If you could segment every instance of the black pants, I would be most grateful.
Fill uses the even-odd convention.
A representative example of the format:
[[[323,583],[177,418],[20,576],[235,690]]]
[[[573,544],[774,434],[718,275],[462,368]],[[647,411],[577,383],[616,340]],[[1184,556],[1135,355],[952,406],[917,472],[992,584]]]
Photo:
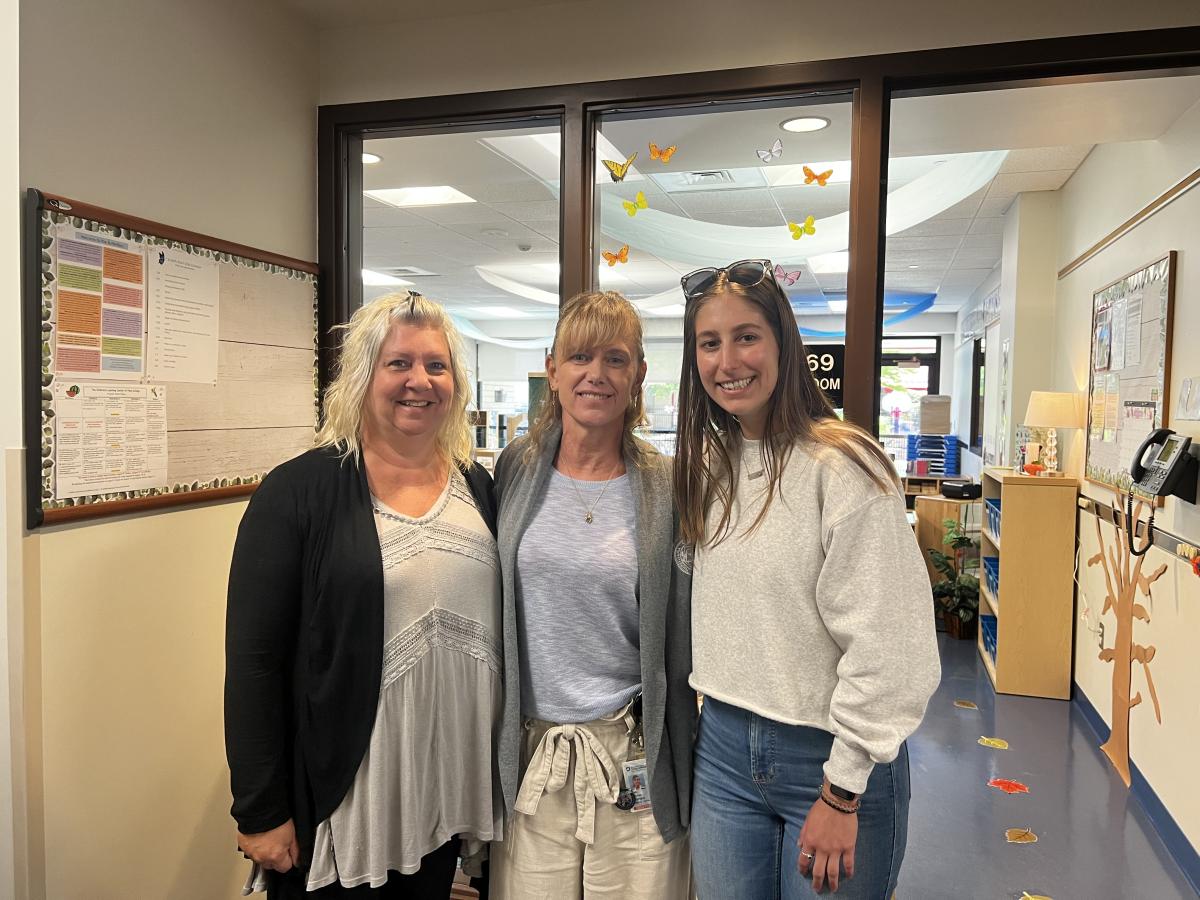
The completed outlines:
[[[332,900],[337,897],[352,900],[448,900],[457,865],[459,842],[455,838],[423,857],[419,871],[410,875],[404,875],[393,871],[385,884],[377,888],[366,885],[350,888],[335,883],[311,892],[306,890],[307,870],[293,870],[286,873],[268,872],[267,900]]]

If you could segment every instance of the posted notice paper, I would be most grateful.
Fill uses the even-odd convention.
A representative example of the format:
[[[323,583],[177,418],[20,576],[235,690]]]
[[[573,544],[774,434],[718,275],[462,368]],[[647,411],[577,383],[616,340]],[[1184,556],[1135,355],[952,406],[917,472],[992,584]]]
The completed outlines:
[[[181,250],[151,246],[148,251],[149,314],[147,375],[152,379],[162,381],[215,384],[217,379],[218,347],[219,271],[215,260]]]
[[[56,291],[54,369],[59,375],[125,379],[139,379],[144,371],[145,295],[145,259],[142,246],[105,234],[60,224],[55,230],[54,255]]]
[[[55,449],[55,497],[59,499],[166,486],[167,469],[166,388],[161,385],[100,384],[57,379],[53,391],[56,426]]]

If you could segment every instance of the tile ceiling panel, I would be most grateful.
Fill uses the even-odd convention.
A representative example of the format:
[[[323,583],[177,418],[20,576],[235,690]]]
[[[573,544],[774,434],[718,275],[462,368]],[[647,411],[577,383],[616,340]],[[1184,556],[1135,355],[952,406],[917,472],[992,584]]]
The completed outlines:
[[[1092,149],[1092,145],[1073,146],[1030,149],[1011,150],[1000,168],[1000,174],[1062,170],[1074,171]]]
[[[363,223],[365,228],[396,226],[423,226],[427,224],[427,220],[413,214],[409,211],[381,204],[377,206],[369,207],[364,206],[363,213]]]
[[[1001,217],[1005,214],[1012,203],[1013,197],[1002,197],[994,199],[987,199],[979,206],[978,213],[978,218],[994,218]]]
[[[1003,245],[1003,234],[970,234],[963,237],[961,247],[965,250],[987,250],[999,254]]]
[[[888,254],[911,251],[956,249],[960,244],[963,237],[954,235],[921,237],[904,235],[889,237],[886,242],[886,250]]]
[[[1003,217],[992,217],[990,218],[977,218],[971,222],[968,234],[994,234],[1003,235],[1005,221]]]
[[[557,242],[560,231],[560,224],[557,218],[551,219],[536,219],[525,222],[526,226],[544,236],[552,239]]]
[[[528,202],[552,200],[556,203],[553,192],[539,182],[527,178],[518,181],[475,182],[457,183],[451,185],[477,201],[485,203]]]
[[[559,204],[556,200],[549,200],[518,202],[497,202],[493,204],[495,210],[519,222],[536,219],[549,219],[556,218],[559,214]]]
[[[484,203],[462,203],[434,206],[416,207],[411,209],[412,214],[427,222],[432,222],[440,225],[485,224],[515,224],[507,215]]]
[[[998,174],[993,180],[986,197],[990,199],[1001,196],[1008,196],[1023,192],[1056,190],[1061,187],[1074,171],[1068,169],[1050,171],[1007,174]]]
[[[791,221],[801,220],[808,215],[813,215],[817,220],[846,212],[848,207],[846,203],[832,196],[816,195],[802,203],[792,204],[793,203],[780,204],[783,210]]]
[[[532,250],[550,252],[557,250],[557,241],[545,237],[532,230],[514,222],[510,222],[504,235],[494,235],[484,234],[478,225],[470,225],[450,226],[451,230],[465,237],[498,251],[516,252],[523,254]],[[530,250],[521,250],[520,246],[527,246]]]
[[[977,214],[987,190],[985,187],[938,214],[938,219],[972,218]]]
[[[966,234],[973,225],[973,220],[969,218],[954,219],[938,217],[924,221],[904,231],[892,236],[889,240],[898,237],[922,237],[960,235]]]

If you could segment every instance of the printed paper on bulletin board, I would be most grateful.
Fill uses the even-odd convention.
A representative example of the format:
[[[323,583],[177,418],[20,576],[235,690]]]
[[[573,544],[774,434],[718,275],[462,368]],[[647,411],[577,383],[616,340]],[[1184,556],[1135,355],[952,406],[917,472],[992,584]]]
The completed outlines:
[[[1167,389],[1170,375],[1170,348],[1176,255],[1173,250],[1164,257],[1094,292],[1093,299],[1085,475],[1091,481],[1127,490],[1130,484],[1129,470],[1133,453],[1151,429],[1165,426],[1169,415]]]
[[[26,371],[34,387],[27,399],[26,424],[29,452],[30,525],[210,498],[248,491],[271,468],[311,446],[319,412],[316,403],[316,266],[31,191],[26,227],[37,232],[40,261],[34,285],[26,281],[26,301],[35,335],[27,332]]]

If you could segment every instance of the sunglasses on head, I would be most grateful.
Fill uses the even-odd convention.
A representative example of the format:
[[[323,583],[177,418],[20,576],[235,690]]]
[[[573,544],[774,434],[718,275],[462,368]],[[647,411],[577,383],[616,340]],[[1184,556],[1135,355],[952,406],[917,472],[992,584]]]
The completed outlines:
[[[691,301],[700,296],[713,286],[722,274],[732,283],[745,287],[754,287],[770,277],[773,281],[774,277],[771,260],[752,259],[735,262],[722,268],[710,267],[701,268],[687,274],[681,280],[681,286],[686,300]]]

